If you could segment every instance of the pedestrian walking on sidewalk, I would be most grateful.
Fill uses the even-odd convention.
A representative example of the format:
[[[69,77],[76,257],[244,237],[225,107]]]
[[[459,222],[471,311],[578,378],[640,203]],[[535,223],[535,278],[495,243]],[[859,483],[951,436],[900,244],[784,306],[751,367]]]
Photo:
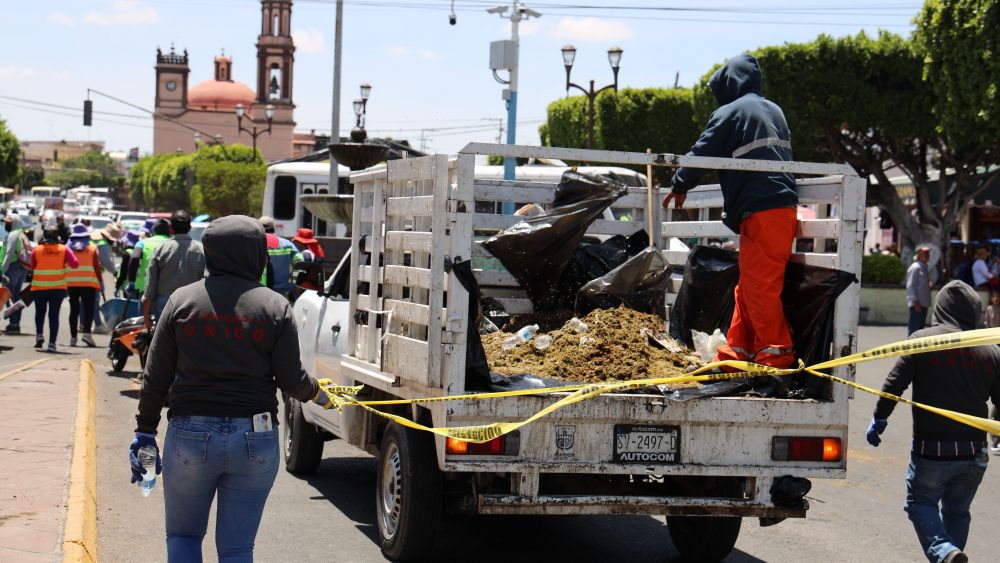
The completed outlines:
[[[268,495],[276,476],[281,457],[276,430],[259,420],[265,415],[277,424],[277,389],[301,401],[313,400],[328,409],[332,404],[330,398],[302,368],[295,324],[288,301],[259,283],[267,258],[265,230],[252,218],[234,215],[216,219],[206,228],[202,241],[210,276],[175,291],[166,304],[154,334],[144,373],[138,408],[136,433],[129,454],[133,482],[141,481],[144,471],[137,458],[138,449],[148,446],[157,447],[155,437],[163,406],[170,400],[162,466],[157,454],[157,473],[162,467],[168,558],[170,562],[202,561],[201,548],[213,499],[218,495],[216,543],[219,561],[252,561],[254,541]]]
[[[49,327],[49,337],[48,352],[55,352],[59,326],[59,315],[62,303],[67,297],[67,270],[78,267],[79,263],[73,252],[60,242],[59,231],[56,227],[48,227],[43,230],[43,238],[32,253],[31,258],[33,274],[31,289],[35,310],[36,337],[35,348],[42,348],[44,341],[44,327],[46,315],[48,313]]]
[[[740,236],[739,281],[735,289],[735,306],[725,345],[719,347],[715,360],[744,360],[779,368],[789,368],[795,361],[792,341],[781,300],[785,271],[791,252],[796,229],[798,200],[794,179],[791,174],[767,172],[718,171],[724,198],[723,223]],[[706,129],[687,155],[781,161],[792,161],[790,132],[781,108],[761,95],[762,75],[757,61],[752,55],[742,54],[730,60],[711,76],[709,85],[720,107],[712,114]],[[671,192],[663,199],[663,208],[674,201],[676,209],[682,207],[688,191],[697,184],[705,169],[681,167],[673,175]]]
[[[971,520],[969,509],[986,469],[988,461],[986,433],[923,409],[913,409],[913,440],[906,480],[907,491],[904,509],[912,522],[923,551],[930,562],[960,563],[969,561],[964,552]],[[884,392],[899,396],[912,384],[912,401],[980,417],[986,417],[988,399],[996,407],[1000,402],[1000,347],[992,345],[903,356],[896,363],[882,387]],[[982,312],[982,304],[976,290],[960,280],[953,280],[942,288],[933,309],[930,327],[913,333],[912,338],[949,334],[977,328]],[[890,399],[880,398],[866,435],[870,445],[877,447],[896,403]]]
[[[97,247],[91,243],[90,229],[81,223],[73,226],[72,233],[69,238],[69,247],[79,263],[77,267],[71,268],[67,275],[67,283],[70,309],[69,320],[71,336],[70,345],[76,347],[78,331],[82,327],[82,342],[89,347],[95,347],[96,344],[91,333],[95,310],[95,298],[99,290],[102,273]]]
[[[927,313],[931,304],[931,284],[929,274],[928,264],[930,257],[930,247],[922,246],[918,250],[906,273],[906,279],[907,299],[909,312],[908,329],[908,336],[925,327]]]

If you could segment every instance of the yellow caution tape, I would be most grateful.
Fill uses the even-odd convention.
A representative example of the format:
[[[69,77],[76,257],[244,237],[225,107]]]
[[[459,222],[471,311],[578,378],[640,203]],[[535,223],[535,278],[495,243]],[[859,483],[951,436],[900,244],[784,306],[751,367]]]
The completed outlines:
[[[469,394],[428,398],[369,401],[359,401],[354,398],[364,386],[336,386],[328,379],[320,380],[320,384],[330,395],[338,409],[344,405],[356,406],[410,428],[475,443],[487,442],[540,419],[566,406],[612,392],[639,389],[652,386],[697,382],[710,382],[743,377],[747,375],[765,375],[784,376],[802,372],[833,381],[882,397],[914,406],[993,434],[1000,434],[1000,422],[918,403],[818,371],[868,361],[928,352],[988,345],[1000,344],[1000,328],[991,328],[920,338],[884,345],[862,352],[805,367],[782,369],[741,361],[729,361],[713,362],[688,374],[671,377],[512,391]],[[551,394],[570,393],[520,422],[502,422],[485,425],[436,428],[423,425],[403,417],[378,410],[373,406],[424,403],[460,400],[479,400],[515,396]],[[705,373],[721,366],[739,370],[732,373]]]

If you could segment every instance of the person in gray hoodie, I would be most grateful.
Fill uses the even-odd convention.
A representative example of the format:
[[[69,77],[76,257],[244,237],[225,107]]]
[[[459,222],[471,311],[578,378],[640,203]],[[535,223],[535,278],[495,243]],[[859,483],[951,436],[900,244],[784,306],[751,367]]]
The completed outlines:
[[[969,560],[964,552],[971,520],[969,510],[988,463],[986,432],[921,409],[913,409],[913,439],[910,460],[906,476],[907,492],[904,506],[927,558],[933,562],[961,563]],[[912,401],[983,418],[987,417],[987,400],[1000,405],[1000,347],[991,345],[914,354],[899,358],[882,388],[884,392],[899,396],[912,384]],[[957,279],[942,287],[933,309],[931,327],[913,332],[910,339],[951,334],[978,328],[983,304],[973,287]],[[878,446],[896,402],[885,398],[879,398],[866,438],[872,446]]]
[[[214,496],[218,495],[216,545],[219,558],[252,559],[254,540],[269,491],[275,479],[281,457],[277,434],[271,425],[277,421],[277,389],[301,401],[313,400],[328,409],[331,405],[330,397],[301,367],[296,328],[288,301],[259,283],[267,261],[265,232],[256,220],[241,216],[226,216],[212,222],[204,231],[203,246],[210,277],[177,289],[169,299],[155,329],[143,377],[138,409],[136,433],[129,454],[133,482],[142,481],[146,470],[139,460],[139,450],[147,446],[156,449],[156,472],[165,472],[164,489],[168,561],[201,561],[201,546]],[[170,402],[162,467],[155,438],[163,406]]]

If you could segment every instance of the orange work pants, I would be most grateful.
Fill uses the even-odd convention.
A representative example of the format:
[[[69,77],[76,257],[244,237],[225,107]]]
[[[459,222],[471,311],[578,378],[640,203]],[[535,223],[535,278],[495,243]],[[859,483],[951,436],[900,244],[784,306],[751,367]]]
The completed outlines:
[[[739,281],[735,289],[735,305],[726,345],[719,347],[715,360],[746,360],[773,367],[786,368],[795,364],[791,336],[783,310],[781,298],[786,267],[790,257],[796,228],[796,210],[791,208],[779,208],[754,213],[740,223]]]

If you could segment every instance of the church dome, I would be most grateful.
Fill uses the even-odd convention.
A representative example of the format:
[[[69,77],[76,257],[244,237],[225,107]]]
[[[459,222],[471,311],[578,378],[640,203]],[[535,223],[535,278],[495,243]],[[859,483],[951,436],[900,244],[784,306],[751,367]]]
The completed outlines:
[[[228,80],[209,80],[196,85],[188,91],[188,108],[193,109],[203,109],[219,111],[228,111],[235,110],[236,105],[240,104],[249,109],[254,102],[256,97],[253,91],[246,85],[236,81]]]

